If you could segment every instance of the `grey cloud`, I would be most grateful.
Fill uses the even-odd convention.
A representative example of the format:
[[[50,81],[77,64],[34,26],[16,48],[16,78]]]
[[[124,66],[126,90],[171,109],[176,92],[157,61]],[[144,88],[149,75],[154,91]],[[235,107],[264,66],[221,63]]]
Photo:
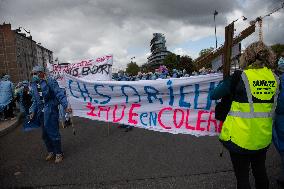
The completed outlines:
[[[45,0],[39,1],[35,0],[21,1],[11,0],[2,2],[6,10],[3,14],[11,14],[19,17],[20,16],[24,19],[42,19],[43,16],[56,15],[67,12],[79,11],[87,17],[91,17],[102,16],[110,20],[119,24],[130,17],[137,18],[137,23],[142,19],[163,21],[172,20],[177,20],[182,21],[188,24],[201,25],[205,25],[212,24],[212,16],[215,9],[224,14],[224,15],[239,7],[237,1],[233,0],[198,0],[200,1],[192,0],[146,0],[142,1],[124,0],[108,1],[104,0],[90,1],[63,0],[55,1]],[[224,23],[225,18],[219,18],[219,23]]]
[[[106,53],[113,52],[115,56],[120,56],[116,59],[121,61],[127,57],[127,49],[136,48],[149,50],[149,43],[153,32],[159,32],[166,33],[167,39],[172,39],[167,42],[168,45],[177,45],[184,41],[186,37],[181,37],[179,31],[181,27],[189,26],[193,28],[204,29],[212,28],[212,32],[207,35],[213,35],[213,13],[215,9],[219,12],[217,19],[217,26],[224,27],[227,23],[227,17],[236,10],[241,11],[247,17],[252,18],[273,8],[274,4],[281,0],[195,0],[98,0],[59,0],[55,1],[47,0],[0,0],[0,18],[7,22],[11,22],[13,28],[23,26],[30,30],[35,39],[54,51],[55,55],[64,60],[85,58],[94,54],[104,52]],[[270,28],[273,24],[273,35],[265,38],[272,42],[283,42],[283,25],[280,24],[283,17],[271,20]],[[175,42],[174,40],[176,35],[180,37]],[[141,57],[146,52],[142,51]]]
[[[263,24],[264,42],[270,45],[277,43],[284,43],[284,37],[283,39],[284,31],[284,9],[281,9],[281,10],[275,13],[270,16],[263,19]],[[281,7],[281,5],[284,1],[282,0],[247,0],[247,6],[243,8],[243,11],[245,15],[251,19],[255,19],[258,16],[264,16],[271,12],[277,8]],[[255,34],[256,36],[258,33],[258,26]]]

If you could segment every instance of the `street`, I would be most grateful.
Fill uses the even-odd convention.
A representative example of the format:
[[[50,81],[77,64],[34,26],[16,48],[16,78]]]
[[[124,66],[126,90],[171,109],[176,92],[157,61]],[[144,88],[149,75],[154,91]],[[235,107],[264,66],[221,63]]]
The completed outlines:
[[[157,132],[135,128],[129,132],[124,132],[124,129],[117,128],[118,125],[110,124],[109,136],[107,123],[80,118],[74,118],[74,123],[76,130],[76,134],[74,137],[71,127],[65,129],[61,129],[63,150],[65,158],[62,164],[54,164],[54,162],[46,162],[44,158],[46,154],[45,148],[41,139],[41,131],[40,129],[24,133],[20,126],[8,134],[0,138],[0,188],[23,187],[50,188],[142,188],[176,188],[180,189],[187,188],[219,188],[234,189],[236,182],[228,153],[225,148],[223,157],[219,157],[221,146],[217,137],[198,137],[187,135],[177,135]],[[277,188],[276,178],[280,173],[280,158],[272,144],[267,155],[267,169],[272,188]],[[254,180],[251,176],[251,184]]]

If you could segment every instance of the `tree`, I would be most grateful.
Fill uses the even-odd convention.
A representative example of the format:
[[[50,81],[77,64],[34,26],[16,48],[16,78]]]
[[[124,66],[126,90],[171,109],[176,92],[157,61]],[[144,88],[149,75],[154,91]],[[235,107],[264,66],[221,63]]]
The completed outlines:
[[[192,58],[186,55],[184,57],[183,55],[180,59],[180,62],[178,64],[178,69],[182,70],[184,69],[188,72],[186,73],[191,73],[197,69],[194,63],[193,62]]]
[[[204,56],[212,52],[214,49],[215,48],[212,47],[203,49],[199,52],[199,56]]]
[[[207,55],[213,51],[215,49],[212,47],[208,48],[206,48],[201,50],[199,53],[200,58]],[[210,61],[209,61],[204,64],[203,62],[202,66],[200,63],[199,65],[195,64],[196,65],[196,69],[198,70],[202,68],[203,67],[207,68],[211,68],[212,66]]]
[[[271,47],[274,52],[275,54],[276,52],[277,59],[279,59],[281,55],[282,52],[283,54],[284,50],[284,44],[274,44],[276,45],[272,45]]]
[[[150,65],[147,63],[145,63],[140,66],[140,71],[144,73],[146,73],[154,70],[152,69],[151,69]]]
[[[193,62],[192,58],[191,57],[186,55],[182,56],[178,55],[172,53],[167,56],[166,57],[164,61],[164,65],[167,67],[170,72],[172,72],[172,69],[184,70],[184,69],[188,72],[186,73],[191,73],[197,69]]]
[[[135,63],[137,62],[131,62],[127,64],[126,73],[128,73],[130,75],[137,75],[140,70],[139,66]]]
[[[164,60],[163,63],[168,69],[170,71],[173,69],[177,69],[178,63],[177,59],[177,55],[173,53],[170,53],[172,54],[167,55]]]

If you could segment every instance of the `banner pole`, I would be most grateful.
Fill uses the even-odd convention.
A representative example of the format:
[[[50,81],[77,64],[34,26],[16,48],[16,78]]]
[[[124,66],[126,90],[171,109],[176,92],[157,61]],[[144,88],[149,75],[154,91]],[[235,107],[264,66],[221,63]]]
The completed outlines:
[[[108,121],[107,131],[108,129],[108,137],[110,134],[110,123]]]
[[[72,130],[74,137],[76,134],[76,132],[73,119],[73,108],[71,113],[67,113],[69,114],[69,119],[71,120],[71,124]],[[67,93],[66,87],[65,89],[66,95],[68,103],[68,107],[72,108],[70,103],[70,99],[68,94]],[[64,75],[64,81],[65,79],[65,73]]]

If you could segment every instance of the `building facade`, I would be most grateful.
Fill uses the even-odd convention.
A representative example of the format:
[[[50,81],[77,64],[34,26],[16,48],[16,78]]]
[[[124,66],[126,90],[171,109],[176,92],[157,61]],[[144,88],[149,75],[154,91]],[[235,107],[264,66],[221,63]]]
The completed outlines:
[[[42,46],[40,45],[42,44],[37,44],[36,48],[37,58],[37,65],[43,66],[46,70],[47,64],[48,63],[52,64],[53,62],[53,52],[49,50]]]
[[[148,64],[152,66],[155,66],[162,65],[164,60],[167,55],[171,54],[171,52],[167,50],[165,36],[161,33],[154,33],[153,36],[153,38],[150,43],[151,51],[151,55],[147,58],[148,60]]]
[[[0,77],[4,74],[8,74],[11,76],[11,80],[16,83],[17,82],[25,80],[30,80],[31,76],[30,74],[32,69],[35,65],[41,65],[45,67],[48,62],[51,63],[53,60],[53,52],[43,47],[35,42],[32,38],[32,36],[28,36],[22,32],[21,34],[19,29],[13,30],[11,28],[11,24],[7,24],[3,23],[0,27]]]

